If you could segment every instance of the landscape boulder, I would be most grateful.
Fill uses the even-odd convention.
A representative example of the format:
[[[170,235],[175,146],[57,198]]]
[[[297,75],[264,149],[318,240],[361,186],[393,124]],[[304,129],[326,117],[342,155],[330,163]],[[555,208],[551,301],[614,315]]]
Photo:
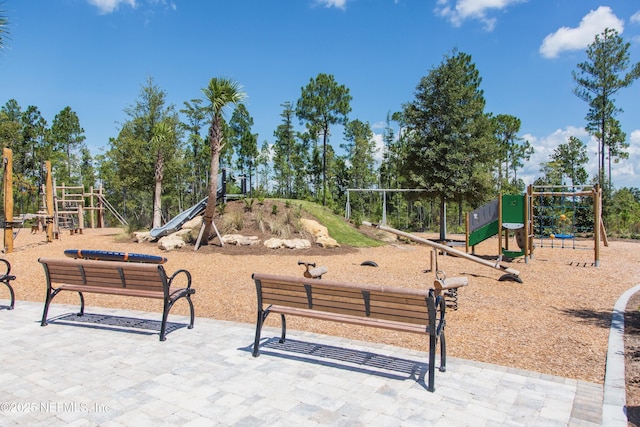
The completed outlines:
[[[267,248],[274,249],[286,248],[289,249],[306,249],[311,247],[311,243],[305,239],[284,239],[272,238],[265,241],[264,244]]]
[[[334,239],[330,237],[327,227],[320,224],[317,221],[303,218],[300,222],[304,230],[311,234],[315,238],[315,243],[325,248],[331,248],[340,246],[338,242]]]
[[[169,251],[181,248],[185,246],[185,242],[181,236],[175,233],[170,235],[163,237],[158,241],[158,246],[161,250],[165,250]]]
[[[250,246],[257,245],[260,241],[257,236],[245,236],[238,234],[230,234],[222,236],[222,243],[227,244],[241,246]]]
[[[146,242],[153,240],[151,236],[149,231],[145,231],[147,232],[135,232],[133,233],[134,237],[134,239],[137,243],[141,243]]]

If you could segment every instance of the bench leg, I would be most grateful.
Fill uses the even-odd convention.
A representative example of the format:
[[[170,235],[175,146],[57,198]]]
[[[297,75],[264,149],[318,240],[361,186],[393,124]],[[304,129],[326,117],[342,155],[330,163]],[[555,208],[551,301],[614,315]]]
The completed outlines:
[[[256,328],[256,332],[255,336],[253,349],[252,354],[253,357],[259,357],[259,346],[261,335],[261,330],[264,322],[266,318],[269,313],[268,311],[258,310],[257,317]]]
[[[190,310],[190,323],[188,327],[188,329],[193,329],[194,323],[195,313],[194,308],[190,295],[187,295],[186,298],[189,304]]]
[[[436,344],[437,338],[432,334],[430,334],[429,343],[429,363],[428,370],[429,368],[428,377],[428,388],[427,386],[428,391],[433,392],[435,391],[435,376],[436,348]]]
[[[180,298],[184,297],[188,302],[190,310],[190,323],[187,329],[192,329],[194,324],[195,314],[193,303],[190,296],[194,291],[190,291],[178,295],[175,299],[171,299],[164,302],[163,317],[161,325],[160,337],[160,341],[166,341],[166,324],[168,319],[168,315],[172,307]]]
[[[9,282],[9,280],[3,280],[2,283],[4,283],[7,287],[10,293],[10,303],[9,310],[13,310],[14,309],[15,301],[15,294],[13,289]]]
[[[445,335],[443,331],[440,336],[441,344],[440,353],[440,369],[439,367],[440,372],[445,372],[446,370],[446,346]]]
[[[169,312],[172,305],[172,304],[165,300],[164,305],[162,321],[161,326],[160,337],[160,341],[165,341],[166,339],[166,324],[168,317]]]
[[[83,316],[84,314],[85,304],[84,297],[82,293],[83,292],[78,292],[80,300],[80,312],[76,315],[79,316]]]
[[[281,314],[281,322],[282,328],[281,333],[281,337],[279,341],[280,343],[284,343],[286,338],[286,319],[284,314]]]
[[[48,311],[50,304],[52,300],[57,294],[57,293],[61,290],[57,289],[52,292],[51,293],[48,289],[47,294],[45,301],[41,323],[41,326],[46,326],[47,324],[47,319]]]

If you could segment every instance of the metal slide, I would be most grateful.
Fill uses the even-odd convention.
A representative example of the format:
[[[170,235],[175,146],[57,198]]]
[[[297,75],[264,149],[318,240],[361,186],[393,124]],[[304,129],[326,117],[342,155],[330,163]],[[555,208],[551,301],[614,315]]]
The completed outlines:
[[[208,196],[207,196],[195,205],[177,215],[163,226],[154,228],[150,230],[150,234],[153,239],[156,239],[173,233],[179,230],[183,224],[194,218],[205,210],[208,200]],[[224,197],[226,193],[224,184],[225,178],[222,173],[218,177],[217,201]]]

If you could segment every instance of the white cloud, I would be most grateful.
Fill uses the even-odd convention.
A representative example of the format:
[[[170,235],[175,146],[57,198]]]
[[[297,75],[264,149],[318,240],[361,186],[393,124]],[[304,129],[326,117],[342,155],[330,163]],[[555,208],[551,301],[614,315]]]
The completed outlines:
[[[475,19],[480,21],[484,24],[487,31],[491,31],[495,28],[496,18],[488,16],[487,12],[493,10],[502,10],[513,4],[526,2],[528,0],[438,0],[435,10],[436,14],[448,19],[454,26],[459,27],[466,19]]]
[[[521,136],[533,146],[535,151],[528,162],[524,165],[523,170],[518,173],[520,178],[527,184],[532,184],[534,180],[542,175],[540,171],[542,164],[548,162],[555,149],[561,144],[566,143],[569,137],[573,136],[583,141],[587,146],[587,153],[589,161],[585,168],[591,177],[597,169],[597,142],[582,128],[572,126],[568,126],[564,129],[558,129],[551,134],[543,137],[539,137],[529,134]]]
[[[529,134],[521,135],[534,147],[535,152],[529,161],[518,174],[527,185],[532,184],[534,180],[542,175],[540,171],[542,163],[548,162],[555,149],[562,143],[566,143],[569,137],[573,136],[578,138],[587,145],[587,153],[589,160],[585,168],[590,178],[597,176],[598,162],[598,141],[582,128],[568,126],[563,129],[559,129],[547,136],[539,137]],[[627,151],[630,157],[612,166],[612,182],[616,188],[627,187],[640,187],[640,130],[634,130],[630,135],[628,141],[630,145]]]
[[[384,136],[382,133],[378,134],[379,133],[374,133],[373,135],[373,139],[375,142],[375,148],[376,152],[374,154],[374,158],[377,166],[379,166],[382,162],[384,151]]]
[[[130,6],[133,8],[137,7],[136,0],[88,0],[89,4],[97,7],[102,14],[108,14],[114,12],[121,4],[125,4]]]
[[[628,140],[629,144],[627,151],[629,158],[625,160],[622,160],[612,168],[612,181],[616,188],[627,187],[631,187],[640,188],[640,130],[635,130],[631,132]]]
[[[640,11],[638,11],[630,17],[630,22],[636,24],[640,24]]]
[[[346,9],[346,6],[347,0],[316,0],[316,3],[323,6],[327,8],[335,7],[341,9]]]
[[[610,28],[622,33],[624,26],[624,21],[616,17],[610,7],[602,6],[595,11],[590,11],[587,15],[583,17],[578,27],[574,28],[562,27],[555,32],[546,36],[540,48],[541,55],[547,58],[554,58],[564,51],[578,50],[583,49],[593,42],[596,35],[602,33],[605,28]]]

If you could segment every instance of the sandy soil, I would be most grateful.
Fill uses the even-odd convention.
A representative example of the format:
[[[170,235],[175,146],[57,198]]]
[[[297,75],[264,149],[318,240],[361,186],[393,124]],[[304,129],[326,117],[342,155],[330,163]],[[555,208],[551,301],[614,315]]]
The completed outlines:
[[[599,383],[603,383],[611,311],[616,301],[625,290],[640,283],[640,243],[632,241],[610,241],[609,247],[601,246],[600,267],[593,267],[594,252],[592,240],[578,243],[583,249],[537,247],[529,264],[520,259],[503,264],[520,272],[523,283],[496,280],[502,276],[501,271],[454,256],[437,256],[438,266],[448,277],[467,276],[470,284],[459,293],[459,310],[447,312],[447,343],[450,356],[498,364]],[[45,292],[44,272],[37,259],[44,256],[62,257],[65,249],[96,249],[154,254],[168,257],[166,268],[170,273],[182,267],[192,272],[197,316],[249,323],[253,323],[256,311],[255,288],[250,276],[254,272],[301,275],[303,269],[296,264],[299,259],[328,267],[327,279],[355,282],[421,288],[432,286],[434,275],[430,270],[430,248],[419,244],[399,242],[376,248],[352,249],[269,250],[210,245],[195,252],[193,246],[172,252],[161,251],[155,243],[135,243],[123,236],[120,229],[85,229],[82,235],[61,234],[60,239],[48,244],[43,233],[32,234],[23,229],[16,238],[14,252],[5,255],[17,277],[14,286],[18,300],[43,301]],[[424,337],[371,328],[349,326],[306,319],[293,318],[288,321],[290,330],[298,329],[425,350],[427,345]],[[87,305],[161,311],[159,302],[154,300],[86,294]],[[476,247],[476,254],[489,257],[497,255],[498,241],[491,239]],[[55,302],[77,304],[77,296],[60,294]],[[173,308],[174,313],[187,314],[187,304],[182,301]],[[361,266],[362,261],[374,260],[379,267]],[[7,291],[0,288],[0,299],[8,299]],[[253,337],[246,337],[249,344]],[[277,325],[275,318],[270,324]]]

